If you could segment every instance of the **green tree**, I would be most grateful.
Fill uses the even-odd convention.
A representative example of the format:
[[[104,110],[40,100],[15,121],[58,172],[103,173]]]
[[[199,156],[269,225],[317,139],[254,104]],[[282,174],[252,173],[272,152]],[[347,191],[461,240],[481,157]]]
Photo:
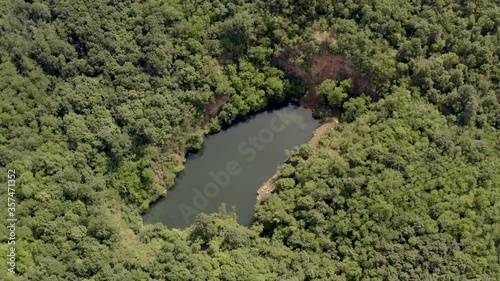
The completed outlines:
[[[351,79],[347,79],[339,82],[327,79],[315,88],[318,96],[322,96],[325,97],[329,105],[335,107],[341,107],[346,99],[349,97],[353,88],[353,83]]]

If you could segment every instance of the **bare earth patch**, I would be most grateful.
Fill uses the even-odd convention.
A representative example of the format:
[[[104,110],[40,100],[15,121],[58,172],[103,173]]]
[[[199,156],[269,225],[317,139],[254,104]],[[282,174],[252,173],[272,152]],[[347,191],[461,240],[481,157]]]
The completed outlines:
[[[209,104],[206,109],[206,115],[208,115],[208,117],[212,117],[218,114],[218,113],[223,105],[228,101],[230,97],[226,95],[219,98],[214,102]]]
[[[333,33],[326,31],[313,31],[312,38],[319,47],[321,51],[316,53],[309,54],[305,61],[307,62],[298,63],[293,60],[307,47],[303,46],[293,47],[296,49],[287,48],[274,58],[277,64],[285,73],[288,79],[294,80],[298,80],[309,86],[309,96],[300,101],[305,108],[316,108],[318,104],[318,97],[316,94],[316,86],[320,84],[327,79],[336,80],[341,80],[349,78],[354,82],[354,95],[359,95],[364,94],[371,95],[375,94],[370,90],[370,82],[369,75],[357,72],[357,62],[349,58],[345,54],[339,53],[332,53],[323,43],[327,42],[334,45],[337,41]]]
[[[329,130],[333,128],[337,123],[338,125],[338,121],[336,119],[332,121],[324,124],[314,131],[313,136],[309,143],[311,146],[316,147],[317,147],[319,143],[319,139]]]
[[[283,69],[289,76],[299,78],[307,84],[309,85],[310,101],[304,100],[303,105],[308,108],[312,108],[316,106],[318,99],[316,92],[316,86],[325,81],[326,79],[339,80],[350,78],[354,84],[354,94],[359,95],[363,93],[367,94],[371,94],[370,84],[367,78],[362,76],[356,72],[355,62],[342,54],[327,54],[312,54],[309,60],[310,66],[307,70],[304,66],[295,64],[290,61],[285,61],[283,64]]]
[[[265,183],[258,189],[257,194],[257,199],[258,201],[262,200],[265,195],[268,194],[272,193],[275,189],[275,184],[278,178],[278,176],[279,175],[275,174]]]
[[[207,105],[205,112],[205,117],[202,123],[202,125],[206,125],[212,117],[216,116],[219,112],[222,106],[229,101],[230,97],[226,95],[224,95],[213,102]]]
[[[325,31],[316,31],[313,33],[313,37],[315,41],[318,45],[326,41],[331,44],[335,44],[337,41],[333,34],[331,32]]]

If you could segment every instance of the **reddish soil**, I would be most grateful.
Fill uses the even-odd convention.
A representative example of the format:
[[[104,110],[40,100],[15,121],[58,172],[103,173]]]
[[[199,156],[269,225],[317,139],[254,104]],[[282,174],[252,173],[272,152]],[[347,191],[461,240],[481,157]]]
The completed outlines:
[[[316,86],[320,84],[327,79],[337,80],[350,78],[354,84],[354,94],[359,95],[362,93],[371,94],[370,85],[369,80],[356,72],[355,66],[355,62],[342,54],[333,54],[326,53],[322,54],[313,54],[309,59],[309,63],[310,67],[307,69],[301,65],[294,64],[287,59],[283,64],[283,69],[288,76],[293,78],[297,78],[309,86],[309,97],[302,101],[303,105],[310,108],[316,107],[318,102],[318,97],[316,94]]]
[[[221,107],[229,100],[229,96],[226,95],[219,98],[214,102],[209,104],[206,109],[206,115],[210,116],[210,117],[214,116],[219,112]]]
[[[354,86],[354,95],[359,95],[363,93],[372,95],[369,79],[356,71],[356,62],[348,58],[344,54],[338,53],[334,54],[328,51],[327,47],[322,43],[336,44],[336,39],[333,33],[323,31],[317,31],[313,33],[313,38],[320,48],[320,52],[309,55],[304,64],[297,64],[292,62],[293,58],[297,57],[297,53],[302,52],[301,47],[295,50],[289,48],[274,58],[277,64],[286,74],[289,79],[296,79],[309,86],[309,96],[302,101],[303,105],[309,108],[315,108],[318,103],[318,97],[316,94],[316,86],[320,84],[327,79],[338,80],[350,78],[353,82]]]
[[[205,117],[203,123],[204,126],[210,119],[218,114],[221,108],[230,98],[230,97],[226,95],[217,99],[213,102],[207,105],[205,112]]]

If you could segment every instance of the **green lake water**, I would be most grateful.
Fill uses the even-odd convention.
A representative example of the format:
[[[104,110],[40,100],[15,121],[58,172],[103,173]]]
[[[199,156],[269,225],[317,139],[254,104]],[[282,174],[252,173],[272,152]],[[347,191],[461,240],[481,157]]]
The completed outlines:
[[[168,191],[168,195],[157,201],[143,217],[145,223],[150,224],[160,222],[171,228],[184,228],[192,224],[199,213],[210,213],[217,212],[221,204],[225,203],[228,210],[235,206],[239,224],[249,225],[252,220],[252,215],[256,201],[256,193],[260,186],[276,173],[276,168],[286,159],[285,150],[293,148],[309,141],[315,129],[319,127],[319,120],[313,119],[310,109],[290,105],[280,109],[260,113],[234,125],[229,128],[205,138],[203,148],[196,153],[188,155],[184,171],[179,174],[172,189]]]

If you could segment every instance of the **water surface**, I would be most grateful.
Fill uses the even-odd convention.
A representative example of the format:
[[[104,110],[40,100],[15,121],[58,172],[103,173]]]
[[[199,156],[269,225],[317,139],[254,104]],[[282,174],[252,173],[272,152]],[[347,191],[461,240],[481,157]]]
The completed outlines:
[[[199,213],[210,213],[217,212],[221,204],[225,203],[229,211],[235,205],[239,223],[246,225],[251,221],[258,188],[274,174],[277,167],[286,159],[285,150],[289,149],[309,141],[314,131],[319,125],[319,120],[313,119],[310,110],[290,105],[281,109],[260,113],[225,130],[205,138],[203,148],[195,154],[189,155],[185,165],[185,169],[176,179],[174,188],[168,191],[168,195],[160,199],[144,216],[145,223],[153,223],[160,222],[171,228],[184,228],[192,224]]]

